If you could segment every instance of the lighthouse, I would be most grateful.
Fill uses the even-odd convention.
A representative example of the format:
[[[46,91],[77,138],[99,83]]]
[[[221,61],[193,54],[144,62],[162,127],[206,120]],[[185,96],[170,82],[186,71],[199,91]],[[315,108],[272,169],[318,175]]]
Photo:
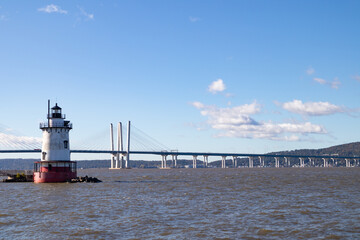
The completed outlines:
[[[41,161],[35,162],[34,169],[34,183],[46,183],[65,182],[77,177],[76,162],[70,161],[70,150],[69,133],[72,128],[70,121],[65,120],[66,116],[62,114],[62,109],[56,103],[55,106],[50,109],[50,99],[48,102],[48,109],[47,122],[40,123],[40,129],[43,131],[41,157]]]

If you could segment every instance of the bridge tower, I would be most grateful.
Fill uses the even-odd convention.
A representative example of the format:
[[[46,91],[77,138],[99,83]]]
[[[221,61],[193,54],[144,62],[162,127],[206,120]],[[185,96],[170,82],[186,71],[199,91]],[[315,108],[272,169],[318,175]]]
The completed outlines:
[[[70,161],[70,153],[69,132],[72,128],[72,124],[68,121],[65,120],[65,115],[62,114],[62,109],[57,104],[52,108],[50,113],[50,99],[48,102],[48,108],[47,123],[40,123],[40,128],[43,132],[41,159],[41,162],[35,162],[34,171],[34,183],[61,182],[65,182],[77,176],[76,166],[76,162]]]

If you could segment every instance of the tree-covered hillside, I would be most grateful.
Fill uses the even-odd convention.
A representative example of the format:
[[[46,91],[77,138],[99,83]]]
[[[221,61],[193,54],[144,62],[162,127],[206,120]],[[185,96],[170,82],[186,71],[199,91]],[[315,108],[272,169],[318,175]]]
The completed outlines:
[[[305,149],[289,151],[276,152],[276,154],[280,154],[299,155],[330,155],[351,156],[360,156],[360,142],[353,142],[355,143],[351,143],[339,145],[321,149]]]

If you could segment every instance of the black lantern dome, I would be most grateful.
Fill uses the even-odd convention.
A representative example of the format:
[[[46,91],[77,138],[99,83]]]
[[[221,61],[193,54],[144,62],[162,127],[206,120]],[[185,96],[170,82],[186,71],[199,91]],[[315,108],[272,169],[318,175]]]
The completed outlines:
[[[62,118],[62,112],[61,108],[57,105],[57,102],[55,106],[51,108],[51,118]]]

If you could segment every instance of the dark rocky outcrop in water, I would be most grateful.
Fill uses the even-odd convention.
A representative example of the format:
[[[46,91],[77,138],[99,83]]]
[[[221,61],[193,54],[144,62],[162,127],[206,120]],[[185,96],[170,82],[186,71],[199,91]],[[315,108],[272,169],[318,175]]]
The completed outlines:
[[[95,177],[88,177],[87,175],[84,177],[78,177],[74,179],[72,179],[68,182],[73,183],[82,182],[93,183],[97,183],[102,182],[102,181]]]
[[[23,173],[18,173],[15,175],[9,175],[7,179],[3,179],[3,182],[31,182],[35,181],[33,179],[33,175],[26,175]]]

